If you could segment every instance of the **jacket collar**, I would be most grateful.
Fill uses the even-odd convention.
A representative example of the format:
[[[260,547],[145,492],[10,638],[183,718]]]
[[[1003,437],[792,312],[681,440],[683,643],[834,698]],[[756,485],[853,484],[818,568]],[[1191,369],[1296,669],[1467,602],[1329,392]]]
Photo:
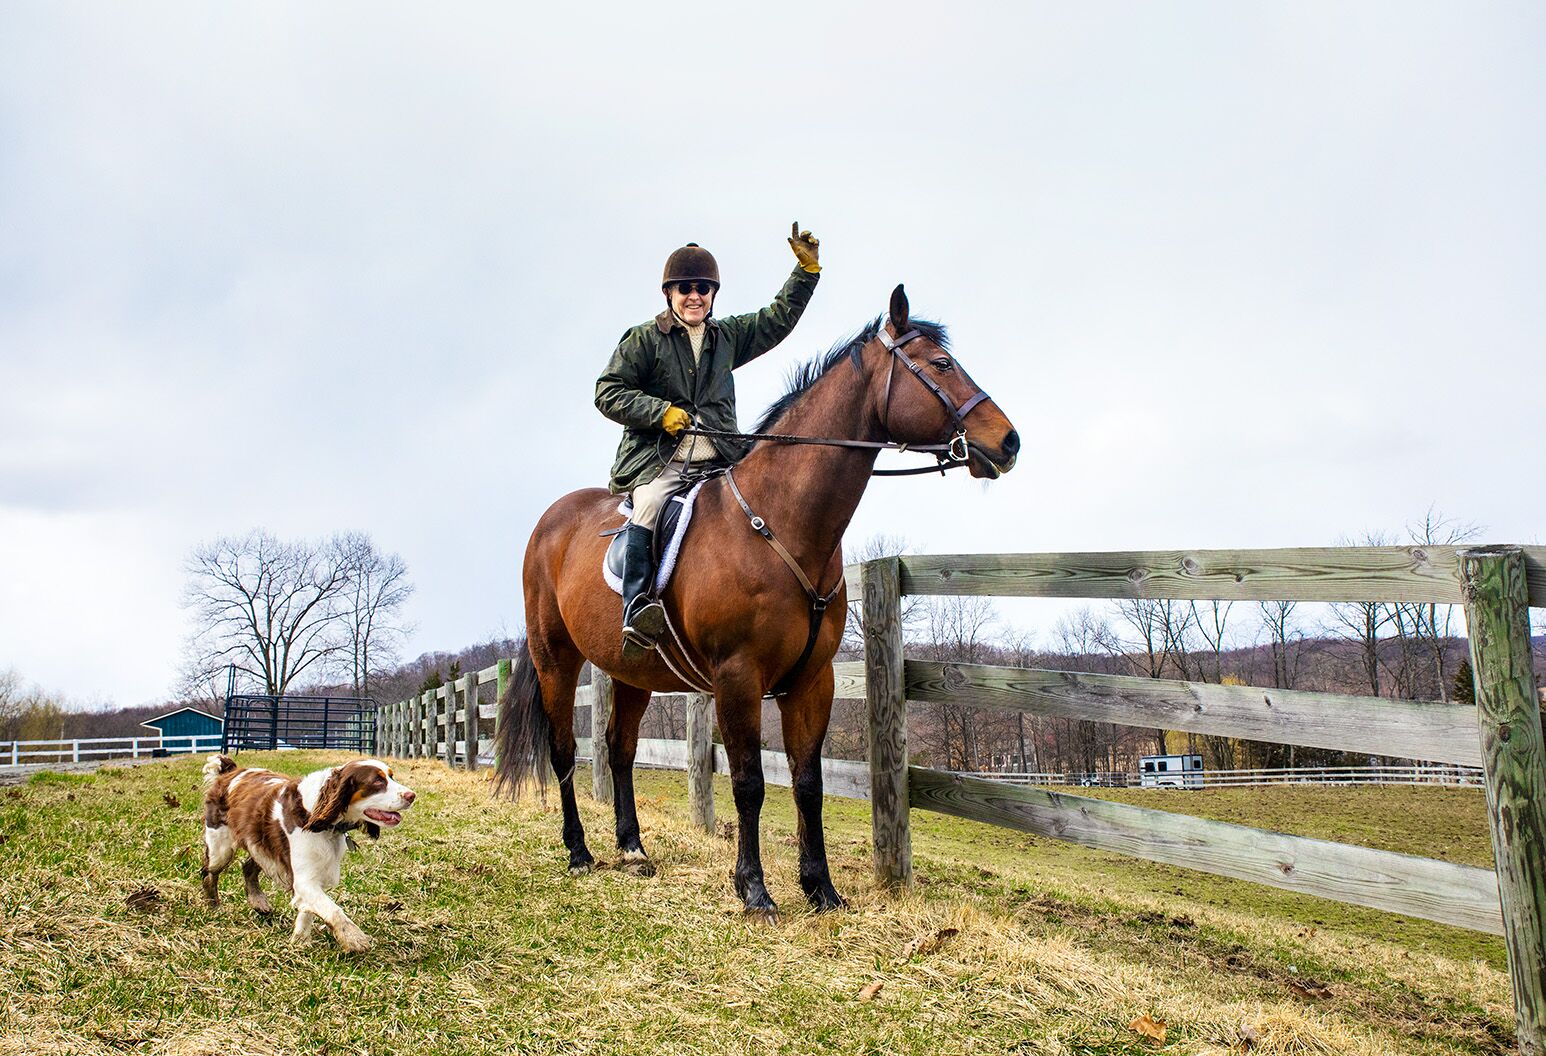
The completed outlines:
[[[678,321],[669,307],[655,317],[654,322],[660,333],[669,334],[673,329],[680,328],[685,329],[685,326]],[[718,320],[711,316],[705,320],[706,325],[715,330],[719,328]]]

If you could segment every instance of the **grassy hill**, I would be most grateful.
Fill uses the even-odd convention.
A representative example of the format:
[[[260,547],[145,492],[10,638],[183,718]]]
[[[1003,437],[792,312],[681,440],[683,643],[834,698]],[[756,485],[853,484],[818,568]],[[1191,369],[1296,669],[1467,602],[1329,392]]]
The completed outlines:
[[[640,784],[644,838],[658,868],[653,877],[631,875],[610,852],[610,812],[581,798],[598,872],[576,879],[563,873],[555,802],[492,800],[484,774],[453,773],[434,761],[404,762],[398,772],[421,796],[404,826],[346,860],[340,901],[378,945],[363,959],[340,955],[326,937],[293,947],[287,907],[263,922],[241,900],[238,871],[225,875],[221,907],[206,909],[198,892],[198,759],[86,775],[45,775],[0,796],[0,1055],[70,1053],[680,1053],[1263,1053],[1494,1053],[1511,1051],[1512,1014],[1501,939],[1104,854],[915,811],[916,892],[893,900],[870,881],[867,804],[829,800],[829,830],[835,880],[853,908],[819,918],[804,911],[796,880],[793,815],[787,789],[770,789],[763,834],[770,887],[786,913],[775,926],[743,922],[729,884],[734,842],[688,826],[683,774],[643,774]],[[1481,793],[1416,788],[1104,792],[1128,801],[1482,865],[1490,861]],[[334,761],[323,754],[244,756],[295,772]],[[1131,1028],[1140,1015],[1166,1022],[1163,1044]],[[727,783],[717,788],[720,818],[733,818]]]

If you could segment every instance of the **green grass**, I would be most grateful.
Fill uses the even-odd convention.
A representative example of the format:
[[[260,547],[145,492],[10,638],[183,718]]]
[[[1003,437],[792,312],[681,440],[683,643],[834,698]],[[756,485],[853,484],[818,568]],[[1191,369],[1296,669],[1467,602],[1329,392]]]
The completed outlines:
[[[829,800],[827,826],[835,880],[853,908],[818,918],[804,910],[796,882],[793,812],[787,790],[770,788],[762,832],[770,887],[786,912],[775,926],[744,922],[729,883],[735,844],[689,827],[682,774],[640,774],[641,822],[658,873],[646,879],[616,867],[608,811],[580,797],[592,848],[604,867],[584,878],[565,875],[555,795],[513,803],[489,798],[486,780],[422,760],[398,768],[421,798],[403,826],[348,858],[338,900],[378,945],[367,957],[341,955],[326,936],[292,946],[287,905],[265,922],[241,901],[239,870],[226,873],[221,907],[207,909],[198,891],[199,761],[187,759],[90,775],[44,776],[0,794],[0,1055],[16,1053],[743,1053],[1220,1053],[1238,1051],[1242,1028],[1258,1035],[1252,1053],[1492,1053],[1508,1051],[1513,1019],[1500,939],[1105,854],[922,812],[912,815],[919,888],[902,899],[883,895],[870,880],[867,804]],[[1234,789],[1215,792],[1100,792],[1108,797],[1312,835],[1487,865],[1487,836],[1480,794],[1422,789]],[[291,753],[250,759],[296,772],[332,761],[323,755]],[[1167,1021],[1164,1046],[1145,1040],[1127,1026],[1140,1013]],[[720,819],[733,818],[726,782],[715,788]],[[872,1001],[858,995],[876,981],[883,985]]]

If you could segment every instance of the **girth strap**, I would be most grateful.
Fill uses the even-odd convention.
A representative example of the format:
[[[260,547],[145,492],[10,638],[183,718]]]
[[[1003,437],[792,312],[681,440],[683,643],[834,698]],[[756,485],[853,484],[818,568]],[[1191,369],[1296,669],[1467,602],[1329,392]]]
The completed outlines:
[[[725,476],[735,500],[748,518],[753,529],[764,538],[796,576],[807,597],[810,607],[810,622],[806,644],[799,658],[768,694],[775,697],[784,695],[810,658],[819,635],[821,624],[826,610],[843,586],[844,581],[841,576],[832,590],[825,595],[820,594],[798,563],[778,539],[763,518],[755,514],[738,488],[731,471],[727,470]]]

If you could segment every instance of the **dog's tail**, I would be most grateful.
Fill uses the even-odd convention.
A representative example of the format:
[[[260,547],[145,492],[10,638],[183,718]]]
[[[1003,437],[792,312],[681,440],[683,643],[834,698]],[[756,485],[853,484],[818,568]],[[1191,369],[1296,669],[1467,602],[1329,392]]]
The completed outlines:
[[[496,792],[515,796],[526,781],[535,779],[539,787],[545,787],[550,768],[550,724],[544,705],[541,688],[527,641],[523,640],[512,676],[498,702],[496,745]]]
[[[237,764],[228,756],[221,754],[214,754],[209,756],[202,769],[203,775],[203,783],[206,788],[212,785],[221,775],[237,769]]]

